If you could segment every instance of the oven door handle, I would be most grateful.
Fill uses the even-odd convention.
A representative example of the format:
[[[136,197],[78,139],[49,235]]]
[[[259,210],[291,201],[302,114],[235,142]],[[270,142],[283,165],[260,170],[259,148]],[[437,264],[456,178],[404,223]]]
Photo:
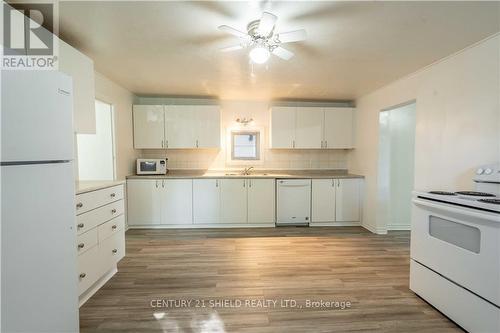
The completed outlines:
[[[453,207],[449,205],[438,204],[424,200],[418,199],[413,199],[413,203],[420,206],[428,207],[447,212],[459,215],[464,216],[485,220],[491,222],[495,222],[500,224],[500,214],[476,211],[472,211],[472,209],[462,209]]]

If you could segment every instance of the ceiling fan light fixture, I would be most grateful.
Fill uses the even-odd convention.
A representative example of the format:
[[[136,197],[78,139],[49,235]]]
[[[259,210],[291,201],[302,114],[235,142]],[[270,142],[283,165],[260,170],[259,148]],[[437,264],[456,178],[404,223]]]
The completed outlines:
[[[256,45],[249,53],[249,56],[252,61],[253,62],[257,64],[262,64],[266,62],[269,58],[271,54],[268,48],[264,46],[260,45]]]

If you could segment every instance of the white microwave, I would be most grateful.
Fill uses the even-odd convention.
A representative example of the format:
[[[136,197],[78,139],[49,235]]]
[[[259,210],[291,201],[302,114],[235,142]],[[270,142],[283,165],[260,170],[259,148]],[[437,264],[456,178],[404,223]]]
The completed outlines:
[[[163,175],[167,173],[167,159],[137,159],[136,166],[136,173],[139,175]]]

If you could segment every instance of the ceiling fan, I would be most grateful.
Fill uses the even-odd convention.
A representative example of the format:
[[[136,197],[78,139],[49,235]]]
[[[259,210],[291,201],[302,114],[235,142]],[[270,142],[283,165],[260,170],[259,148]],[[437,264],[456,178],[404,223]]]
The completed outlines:
[[[226,25],[218,26],[219,30],[226,32],[239,38],[241,42],[237,45],[226,47],[221,49],[222,52],[226,52],[238,50],[246,48],[250,48],[249,57],[254,63],[261,64],[266,62],[272,54],[284,60],[290,60],[294,55],[294,53],[282,47],[281,44],[301,41],[307,38],[306,30],[302,29],[281,33],[274,33],[277,16],[268,12],[263,12],[261,19],[251,21],[247,26],[247,32],[243,32],[239,30]]]

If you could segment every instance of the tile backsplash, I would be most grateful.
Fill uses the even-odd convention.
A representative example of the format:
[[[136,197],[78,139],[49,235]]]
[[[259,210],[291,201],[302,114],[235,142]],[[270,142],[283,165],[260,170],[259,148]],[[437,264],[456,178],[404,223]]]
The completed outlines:
[[[263,153],[263,160],[261,164],[255,166],[256,169],[347,169],[347,159],[348,151],[344,150],[277,150],[265,149]],[[243,166],[228,165],[226,161],[226,157],[224,149],[218,150],[212,149],[182,150],[141,150],[141,158],[162,158],[167,157],[168,161],[167,165],[169,169],[210,169],[215,170],[235,168],[240,170]]]

